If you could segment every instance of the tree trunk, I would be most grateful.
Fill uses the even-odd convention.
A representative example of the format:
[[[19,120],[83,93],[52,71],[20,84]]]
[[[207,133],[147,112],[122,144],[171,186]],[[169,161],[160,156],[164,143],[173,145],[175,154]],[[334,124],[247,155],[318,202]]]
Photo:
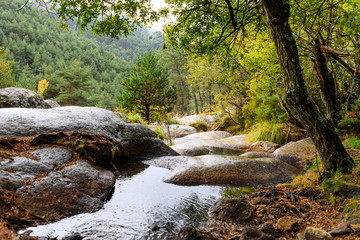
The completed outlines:
[[[348,112],[352,112],[355,104],[359,97],[360,93],[360,77],[357,75],[355,75],[352,80],[351,87],[349,95],[347,99],[347,104],[346,109]]]
[[[320,92],[321,98],[326,110],[328,119],[335,127],[339,118],[338,109],[339,111],[339,106],[337,98],[336,84],[335,80],[331,74],[326,64],[326,59],[324,55],[321,50],[321,45],[319,40],[315,38],[315,59],[314,64],[320,88]]]
[[[150,123],[150,104],[145,104],[145,119],[147,123]]]
[[[196,95],[196,91],[194,89],[193,91],[194,102],[195,106],[196,114],[199,114],[198,105],[198,103]]]
[[[273,38],[277,51],[284,80],[286,96],[286,100],[291,110],[309,132],[322,161],[325,176],[331,175],[337,171],[344,172],[350,172],[355,163],[346,151],[336,133],[333,126],[327,119],[322,116],[310,99],[304,81],[299,59],[297,47],[288,22],[290,15],[290,5],[284,0],[263,0],[263,6],[266,22]]]

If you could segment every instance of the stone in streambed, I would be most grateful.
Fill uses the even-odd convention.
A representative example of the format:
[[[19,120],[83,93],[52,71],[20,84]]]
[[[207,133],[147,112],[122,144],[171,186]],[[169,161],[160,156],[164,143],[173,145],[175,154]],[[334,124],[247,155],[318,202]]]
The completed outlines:
[[[211,206],[208,212],[209,216],[217,220],[224,221],[232,221],[243,222],[249,217],[251,213],[254,208],[251,204],[248,203],[245,198],[241,197],[242,198],[225,199],[221,199],[216,202],[213,206]]]
[[[60,217],[69,216],[86,211],[92,211],[97,210],[103,206],[103,202],[105,198],[113,188],[115,181],[115,177],[113,173],[107,170],[102,169],[87,161],[82,160],[77,162],[73,165],[68,166],[59,171],[52,172],[45,176],[36,178],[33,182],[18,189],[15,193],[19,196],[17,202],[27,209],[33,214],[41,217],[45,214],[55,214]]]
[[[301,170],[279,160],[270,158],[256,159],[249,159],[237,156],[204,155],[206,156],[192,157],[188,157],[182,156],[176,157],[162,157],[145,162],[148,164],[168,168],[172,170],[164,179],[165,182],[183,185],[204,185],[202,184],[215,185],[244,186],[256,186],[276,183],[288,180],[301,173]]]

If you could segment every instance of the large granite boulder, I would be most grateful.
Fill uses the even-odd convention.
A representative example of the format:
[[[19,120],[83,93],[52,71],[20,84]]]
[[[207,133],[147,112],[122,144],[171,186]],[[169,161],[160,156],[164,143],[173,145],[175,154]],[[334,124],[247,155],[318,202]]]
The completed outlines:
[[[202,132],[193,134],[180,138],[176,138],[174,142],[176,144],[181,144],[193,146],[210,146],[219,147],[223,146],[219,140],[230,137],[233,135],[229,133],[224,131],[210,131],[208,132]]]
[[[173,170],[164,179],[165,182],[183,185],[204,185],[202,184],[215,185],[244,186],[257,186],[261,185],[272,184],[289,180],[293,177],[301,173],[299,169],[279,160],[270,158],[255,159],[251,159],[235,156],[205,155],[206,156],[192,157],[179,156],[158,158],[145,162],[148,164]]]
[[[184,117],[177,119],[180,124],[185,125],[191,125],[198,122],[205,122],[211,129],[214,124],[215,124],[216,120],[215,121],[216,116],[213,114],[201,114],[197,115],[192,115]]]
[[[296,165],[297,162],[307,158],[312,157],[316,154],[316,149],[311,139],[312,138],[307,138],[294,142],[290,142],[283,146],[275,150],[273,153],[274,158],[281,160],[292,165]]]
[[[221,149],[240,150],[244,150],[250,147],[251,143],[246,140],[247,134],[238,135],[234,136],[228,132],[222,131],[212,131],[208,132],[204,132],[196,133],[180,138],[176,138],[174,142],[175,146],[172,148],[182,155],[190,156],[194,156],[203,155],[203,151],[199,151],[198,148],[202,149],[206,148],[210,150],[214,148]]]
[[[175,137],[178,138],[186,136],[192,134],[196,133],[197,131],[194,127],[185,125],[173,124],[171,125],[169,125],[169,126],[171,137]],[[165,129],[164,128],[164,132],[168,135],[168,131]]]
[[[50,107],[40,95],[30,90],[22,88],[18,88],[11,87],[7,88],[4,88],[0,89],[0,108],[48,108]]]
[[[20,138],[23,137],[28,137],[28,144],[32,146],[34,145],[51,144],[59,145],[74,149],[83,156],[90,156],[96,162],[101,165],[105,164],[110,159],[147,158],[168,155],[179,155],[156,137],[156,134],[144,125],[138,124],[129,124],[124,122],[116,115],[112,112],[104,109],[92,107],[59,107],[48,109],[36,109],[6,108],[0,109],[0,136]]]
[[[76,159],[73,153],[65,149],[53,147],[49,148],[38,149],[28,154],[32,158],[20,157],[16,157],[0,161],[0,186],[1,188],[15,192],[17,197],[16,202],[35,216],[42,217],[46,215],[49,216],[62,217],[69,216],[86,211],[91,211],[96,210],[102,207],[105,199],[112,190],[115,182],[115,177],[112,172],[101,168],[88,161]]]

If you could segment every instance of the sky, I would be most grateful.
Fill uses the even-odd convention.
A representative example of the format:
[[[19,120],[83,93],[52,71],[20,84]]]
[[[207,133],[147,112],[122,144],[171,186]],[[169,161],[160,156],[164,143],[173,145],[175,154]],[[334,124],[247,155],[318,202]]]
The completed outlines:
[[[160,21],[153,24],[152,27],[153,28],[154,28],[159,31],[161,31],[162,30],[164,25],[168,22],[170,22],[170,19],[165,19],[164,21],[164,19]],[[156,8],[156,10],[161,8],[167,5],[166,4],[164,1],[165,0],[152,0],[152,3],[154,7],[155,10]]]

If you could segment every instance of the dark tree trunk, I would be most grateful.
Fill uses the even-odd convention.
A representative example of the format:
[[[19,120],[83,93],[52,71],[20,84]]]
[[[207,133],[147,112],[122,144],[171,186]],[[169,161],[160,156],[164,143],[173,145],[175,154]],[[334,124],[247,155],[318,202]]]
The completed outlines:
[[[359,98],[360,92],[360,76],[356,75],[355,75],[352,80],[351,87],[349,95],[347,99],[347,105],[346,109],[348,112],[352,112],[357,99]]]
[[[325,176],[336,172],[337,170],[343,172],[349,172],[354,165],[354,161],[345,150],[332,125],[327,119],[322,116],[310,99],[304,81],[299,59],[297,47],[287,20],[290,16],[290,5],[284,0],[263,0],[263,7],[267,25],[270,30],[272,36],[275,43],[281,67],[284,80],[286,95],[286,100],[291,110],[309,132],[323,163],[324,171]]]
[[[150,123],[150,104],[145,104],[145,119],[147,123]]]
[[[321,45],[319,40],[315,38],[315,59],[314,64],[320,88],[320,92],[321,98],[326,110],[328,120],[329,120],[335,127],[339,118],[338,109],[339,111],[339,105],[337,97],[336,83],[334,78],[331,74],[326,64],[326,59],[324,55],[321,50]]]
[[[198,103],[196,95],[196,91],[194,89],[193,91],[194,102],[195,106],[196,114],[199,114],[198,105]]]

